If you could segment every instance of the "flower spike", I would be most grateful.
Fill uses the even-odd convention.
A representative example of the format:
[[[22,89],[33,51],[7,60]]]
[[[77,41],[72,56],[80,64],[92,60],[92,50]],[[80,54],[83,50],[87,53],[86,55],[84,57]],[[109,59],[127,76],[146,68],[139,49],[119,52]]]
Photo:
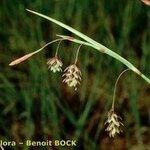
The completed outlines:
[[[54,72],[55,74],[55,72],[59,72],[62,71],[62,66],[63,64],[61,60],[56,57],[52,57],[54,58],[51,58],[47,61],[48,69]]]
[[[76,57],[74,63],[66,68],[64,71],[65,72],[62,77],[64,77],[64,78],[63,82],[68,83],[66,84],[70,87],[74,87],[76,91],[77,89],[77,87],[80,83],[81,79],[81,75],[82,75],[80,70],[77,66],[76,64],[77,64],[78,59],[79,51],[82,45],[82,43],[78,48],[76,53]]]
[[[81,80],[81,73],[80,69],[75,65],[77,64],[73,64],[69,66],[64,70],[65,74],[64,72],[63,77],[65,77],[63,81],[63,82],[68,83],[66,84],[70,87],[75,87],[75,90],[77,90],[77,85],[79,85]]]
[[[62,40],[60,40],[56,50],[55,55],[53,58],[51,58],[47,61],[48,69],[54,72],[55,74],[55,72],[59,72],[62,71],[62,67],[63,63],[62,62],[58,57],[57,54],[58,56],[58,51],[60,44]]]
[[[122,118],[116,114],[113,110],[112,108],[108,113],[108,118],[106,122],[104,123],[108,125],[106,129],[104,130],[109,132],[109,136],[112,137],[114,137],[118,132],[118,135],[121,131],[122,133],[121,127],[124,126],[122,122],[121,123]]]

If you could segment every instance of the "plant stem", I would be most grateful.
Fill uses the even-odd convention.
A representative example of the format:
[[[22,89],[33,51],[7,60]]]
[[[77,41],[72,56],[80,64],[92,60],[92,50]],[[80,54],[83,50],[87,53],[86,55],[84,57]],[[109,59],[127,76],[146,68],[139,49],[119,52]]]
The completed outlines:
[[[46,47],[51,44],[56,42],[59,41],[65,40],[66,39],[58,38],[60,39],[56,39],[50,42],[49,42],[39,49],[33,52],[33,54],[35,54],[41,51]]]
[[[78,47],[75,60],[74,64],[75,63],[76,64],[78,60],[79,51],[82,45],[82,44]]]
[[[35,14],[52,22],[62,27],[78,36],[88,42],[79,41],[81,40],[75,40],[77,41],[75,42],[86,43],[84,44],[92,47],[95,49],[96,49],[101,52],[107,54],[112,57],[118,60],[128,67],[129,68],[136,73],[146,81],[150,84],[150,79],[143,74],[135,67],[134,66],[134,65],[129,62],[129,61],[122,57],[120,55],[109,49],[103,45],[99,43],[82,33],[67,25],[57,20],[42,14],[28,9],[25,9],[31,13]],[[71,41],[75,41],[74,39],[68,39]]]
[[[79,40],[69,36],[63,35],[57,35],[57,36],[70,41],[81,44],[91,47],[99,51],[100,52],[104,53],[105,53],[113,57],[121,62],[125,65],[131,70],[137,74],[141,77],[147,82],[150,84],[150,79],[148,78],[143,74],[135,67],[128,61],[116,53],[112,51],[107,48],[107,50],[109,50],[110,53],[106,52],[106,51],[104,52],[103,51],[103,49],[101,49],[98,47],[94,45],[84,41]]]
[[[118,82],[120,78],[126,71],[130,70],[131,69],[127,69],[123,71],[122,71],[118,77],[115,83],[115,88],[114,89],[113,96],[112,109],[114,112],[115,99],[115,95]]]
[[[59,47],[63,39],[61,40],[60,40],[55,53],[55,56],[56,58],[58,53]]]

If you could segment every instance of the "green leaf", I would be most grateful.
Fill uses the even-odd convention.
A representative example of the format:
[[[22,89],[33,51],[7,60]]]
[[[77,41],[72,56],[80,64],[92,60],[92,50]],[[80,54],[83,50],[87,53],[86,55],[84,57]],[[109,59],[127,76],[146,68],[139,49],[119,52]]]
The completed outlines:
[[[71,27],[59,21],[47,16],[37,12],[27,9],[27,11],[28,11],[39,16],[48,20],[62,27],[78,36],[86,41],[88,42],[86,42],[72,38],[71,36],[71,38],[67,36],[62,36],[60,37],[65,38],[71,41],[85,45],[90,46],[99,51],[103,53],[107,54],[112,57],[118,60],[128,67],[130,69],[136,73],[140,76],[147,82],[150,84],[150,79],[148,78],[143,74],[132,64],[124,58],[119,55],[113,51],[109,49],[103,45],[99,43],[87,36]]]

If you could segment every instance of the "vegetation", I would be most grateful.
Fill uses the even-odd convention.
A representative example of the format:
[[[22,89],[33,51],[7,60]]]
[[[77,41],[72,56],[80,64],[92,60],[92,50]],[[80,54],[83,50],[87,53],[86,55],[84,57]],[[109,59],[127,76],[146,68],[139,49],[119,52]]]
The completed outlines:
[[[149,51],[150,39],[150,12],[149,7],[137,0],[123,0],[119,2],[116,0],[111,1],[105,0],[97,1],[89,0],[71,1],[63,0],[58,1],[52,0],[43,1],[39,0],[30,1],[24,0],[2,0],[0,7],[0,18],[1,22],[0,27],[0,59],[0,124],[0,139],[22,141],[29,139],[34,140],[77,139],[77,147],[70,147],[70,149],[133,149],[147,149],[150,145],[148,140],[149,112],[149,96],[150,86],[135,74],[132,72],[126,72],[119,82],[116,93],[116,109],[122,118],[125,126],[121,135],[112,140],[105,131],[104,123],[106,120],[109,109],[112,102],[114,85],[118,76],[126,67],[119,62],[110,57],[91,50],[92,48],[83,46],[80,51],[78,64],[82,73],[82,80],[80,88],[75,92],[62,83],[61,73],[55,74],[48,71],[46,61],[55,54],[57,44],[53,44],[46,48],[46,50],[40,53],[23,63],[13,67],[8,66],[11,60],[31,52],[41,47],[46,43],[56,38],[56,33],[73,36],[71,33],[39,17],[27,13],[26,8],[32,9],[57,19],[82,32],[111,49],[131,62],[150,78],[150,55]],[[63,41],[60,46],[59,51],[59,56],[63,62],[63,69],[74,61],[76,50],[79,45],[71,42]],[[23,149],[29,149],[24,144]],[[54,147],[57,149],[63,149],[63,147]],[[18,146],[13,149],[21,149]]]

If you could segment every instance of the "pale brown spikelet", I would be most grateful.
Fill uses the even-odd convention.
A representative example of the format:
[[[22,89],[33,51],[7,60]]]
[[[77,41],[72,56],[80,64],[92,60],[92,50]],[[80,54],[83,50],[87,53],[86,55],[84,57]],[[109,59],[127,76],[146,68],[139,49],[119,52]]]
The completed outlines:
[[[104,130],[109,132],[109,136],[112,137],[114,137],[118,132],[118,134],[123,131],[121,130],[122,126],[124,126],[122,122],[120,121],[122,120],[121,117],[116,114],[112,108],[108,113],[108,118],[106,122],[104,123],[107,124],[107,128]]]
[[[47,62],[48,68],[50,70],[55,73],[56,72],[61,72],[62,70],[62,66],[63,64],[61,60],[56,56],[52,58],[49,58]]]
[[[64,79],[63,82],[64,82],[70,87],[74,87],[75,89],[76,90],[77,90],[77,86],[80,84],[81,78],[81,74],[82,76],[80,69],[75,65],[77,64],[73,64],[69,66],[64,70],[65,73],[63,75]]]
[[[18,64],[22,62],[31,57],[34,53],[31,53],[27,54],[13,61],[9,64],[9,66],[13,66]]]

